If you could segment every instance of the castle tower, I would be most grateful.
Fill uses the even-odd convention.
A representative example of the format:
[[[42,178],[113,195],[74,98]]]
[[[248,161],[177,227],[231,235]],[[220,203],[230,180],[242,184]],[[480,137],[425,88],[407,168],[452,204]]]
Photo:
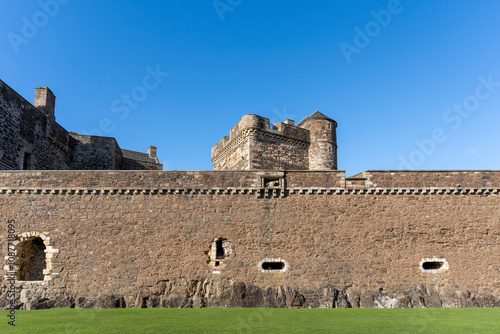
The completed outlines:
[[[312,114],[304,118],[297,126],[306,129],[310,131],[309,162],[309,170],[337,170],[337,151],[336,130],[337,122],[317,111]]]

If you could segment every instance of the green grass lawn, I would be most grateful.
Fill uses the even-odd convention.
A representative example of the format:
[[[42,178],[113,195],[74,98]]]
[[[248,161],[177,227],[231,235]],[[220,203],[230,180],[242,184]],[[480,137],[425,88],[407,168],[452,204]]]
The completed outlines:
[[[36,311],[16,311],[16,327],[8,325],[7,311],[2,311],[0,333],[21,333],[25,334],[60,333],[215,333],[340,333],[493,333],[500,334],[500,308],[430,309],[226,309],[207,308],[209,309],[118,309],[100,310],[56,309]]]

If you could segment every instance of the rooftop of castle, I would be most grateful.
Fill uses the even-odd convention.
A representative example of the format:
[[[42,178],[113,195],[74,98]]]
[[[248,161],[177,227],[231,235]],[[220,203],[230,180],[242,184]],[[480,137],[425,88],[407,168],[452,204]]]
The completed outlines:
[[[315,119],[319,119],[328,120],[333,122],[336,124],[337,124],[334,120],[329,117],[318,111],[315,111],[314,113],[303,118],[297,125],[299,128],[300,126],[300,125],[309,120]]]
[[[0,115],[3,120],[0,131],[0,169],[5,170],[31,169],[38,170],[48,170],[103,169],[107,170],[134,169],[142,170],[151,169],[157,170],[163,168],[157,157],[157,148],[151,145],[147,153],[133,151],[120,148],[115,138],[111,137],[79,134],[65,129],[55,121],[55,95],[48,87],[40,86],[35,88],[35,98],[32,104],[0,79]],[[9,138],[16,143],[15,147],[11,144]],[[123,157],[128,161],[122,161]]]

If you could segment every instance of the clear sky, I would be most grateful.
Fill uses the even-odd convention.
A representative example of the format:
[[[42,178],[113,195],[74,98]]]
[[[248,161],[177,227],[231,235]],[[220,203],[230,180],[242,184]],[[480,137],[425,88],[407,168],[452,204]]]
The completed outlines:
[[[317,110],[338,121],[338,166],[349,175],[372,169],[500,169],[500,38],[500,1],[430,0],[373,1],[165,0],[136,1],[128,0],[57,0],[23,1],[2,0],[0,15],[0,78],[32,103],[35,86],[48,86],[56,95],[56,120],[69,131],[115,137],[121,147],[145,152],[150,145],[157,145],[159,159],[168,170],[211,170],[210,150],[244,114],[259,114],[275,122],[291,118],[297,121]]]

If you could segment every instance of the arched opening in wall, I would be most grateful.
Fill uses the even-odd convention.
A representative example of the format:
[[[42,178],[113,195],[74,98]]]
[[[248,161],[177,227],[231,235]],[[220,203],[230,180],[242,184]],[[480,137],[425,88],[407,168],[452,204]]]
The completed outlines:
[[[49,237],[39,232],[26,232],[17,236],[16,240],[11,243],[15,247],[12,250],[13,255],[8,257],[7,262],[9,271],[15,273],[16,280],[23,281],[38,282],[49,281],[58,276],[59,272],[53,272],[53,260],[58,257],[59,249],[53,248]],[[11,251],[10,245],[9,243],[9,251]]]
[[[283,272],[287,271],[287,270],[289,266],[288,262],[283,259],[279,258],[275,259],[271,258],[266,258],[259,262],[259,270],[264,273],[268,273]]]
[[[422,272],[439,273],[449,270],[449,265],[446,259],[442,259],[434,257],[435,258],[426,258],[421,260],[420,263],[420,268]]]
[[[19,261],[19,280],[24,281],[44,281],[44,271],[46,268],[46,256],[45,251],[46,247],[43,241],[40,237],[34,237],[28,239],[20,244],[18,253]]]

